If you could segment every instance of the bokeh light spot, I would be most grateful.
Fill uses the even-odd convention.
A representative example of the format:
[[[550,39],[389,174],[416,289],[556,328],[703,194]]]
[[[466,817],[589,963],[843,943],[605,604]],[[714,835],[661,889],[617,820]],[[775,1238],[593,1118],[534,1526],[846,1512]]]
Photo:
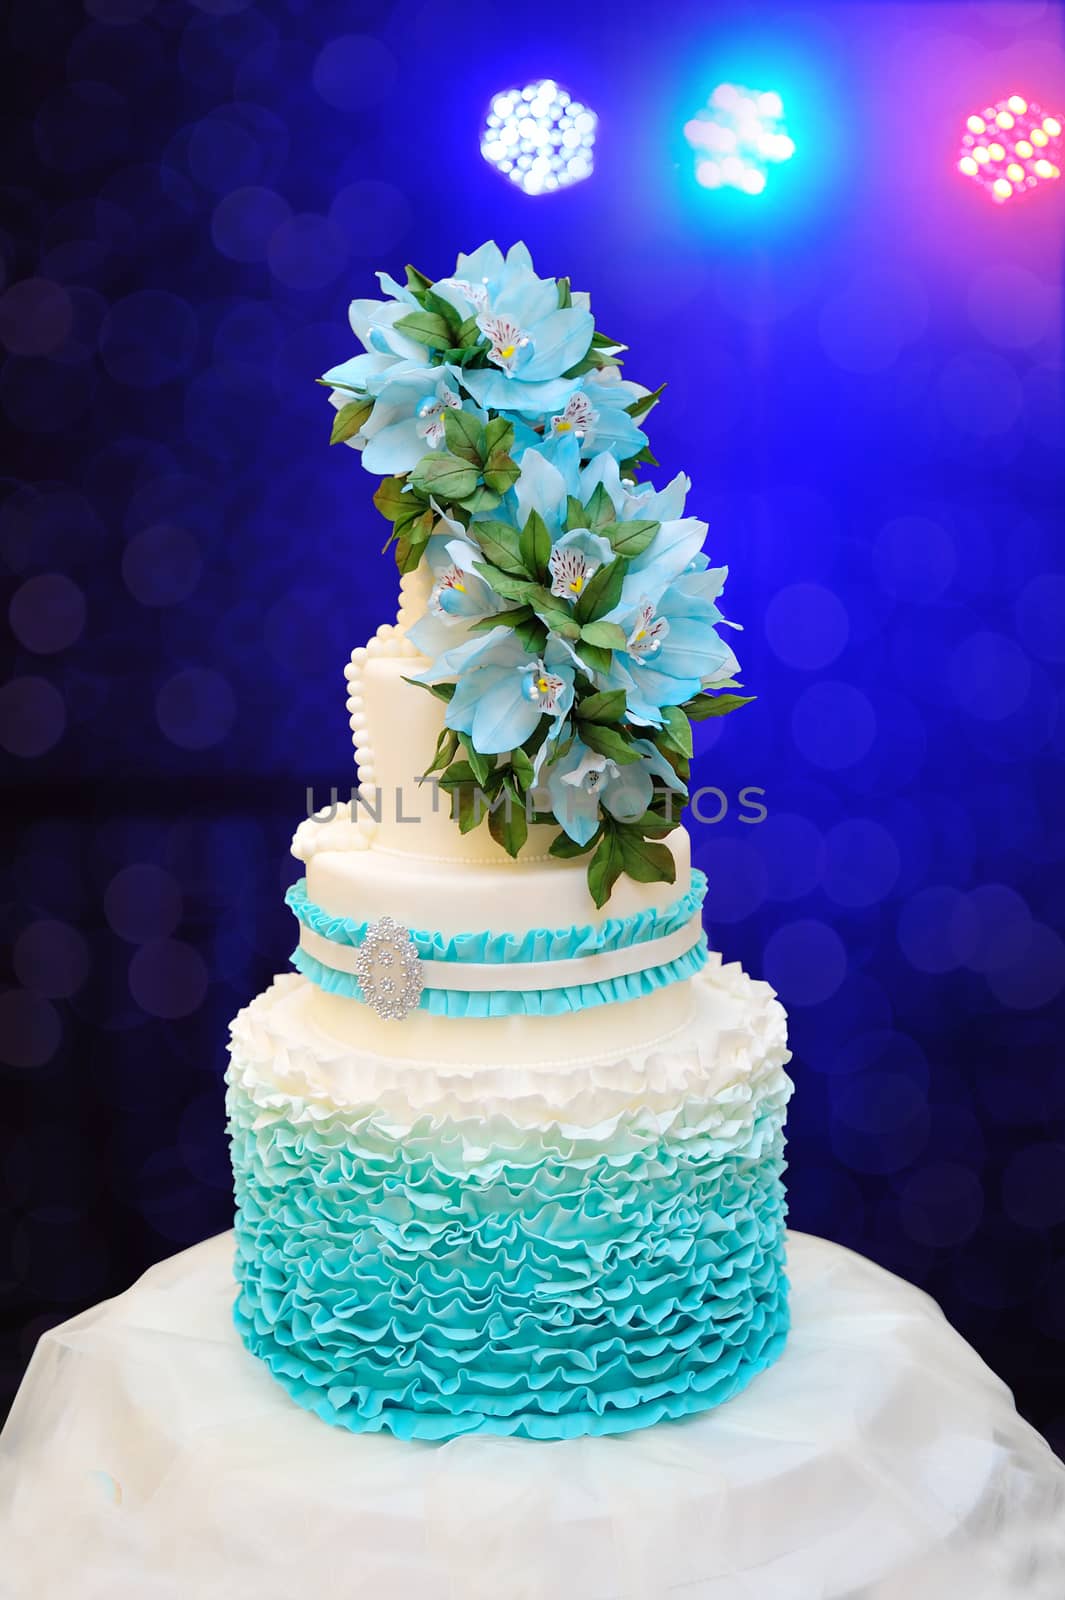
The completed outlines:
[[[133,944],[166,938],[178,925],[182,912],[182,896],[177,882],[170,873],[152,863],[144,862],[127,865],[114,875],[104,894],[104,913],[111,928],[122,938]]]
[[[1018,645],[1006,635],[981,630],[970,635],[955,648],[949,663],[949,682],[955,700],[970,715],[985,721],[999,721],[1019,709],[1027,697],[1031,682],[1031,667],[1028,658]]]
[[[829,359],[843,370],[865,376],[884,372],[896,364],[904,349],[922,336],[928,321],[928,303],[925,288],[917,276],[899,270],[878,268],[858,275],[824,303],[819,322],[821,345]]]
[[[129,969],[129,987],[132,998],[143,1011],[152,1016],[171,1020],[190,1015],[201,1005],[207,990],[208,974],[203,959],[194,947],[181,941],[163,938],[144,943],[133,955]]]
[[[915,893],[901,908],[898,921],[898,940],[903,953],[910,965],[922,972],[940,974],[950,971],[963,963],[967,955],[974,947],[978,933],[978,919],[966,896],[951,886],[932,886]]]
[[[1018,631],[1025,646],[1042,660],[1054,663],[1065,661],[1065,573],[1044,573],[1033,578],[1025,586],[1014,605]]]
[[[851,684],[831,680],[810,685],[800,696],[792,713],[792,732],[796,744],[805,757],[818,767],[830,770],[841,770],[856,764],[868,753],[876,736],[877,718],[873,706],[864,692]]]
[[[898,880],[901,864],[899,849],[891,833],[879,823],[870,819],[855,818],[842,821],[830,830],[825,838],[827,864],[824,876],[825,892],[834,903],[851,909],[871,905],[885,899]]]
[[[190,172],[204,186],[220,194],[253,183],[260,175],[261,162],[259,147],[252,131],[235,118],[213,113],[196,124],[189,137],[187,158]]]
[[[832,1144],[837,1156],[852,1170],[882,1175],[898,1171],[916,1159],[925,1147],[928,1137],[928,1111],[924,1092],[908,1077],[897,1072],[872,1070],[837,1080],[833,1106]]]
[[[958,563],[957,551],[950,535],[940,523],[922,516],[903,516],[891,520],[878,533],[874,547],[873,560],[878,583],[885,592],[901,600],[926,603],[939,599],[949,587],[956,574]]]
[[[156,607],[173,605],[187,598],[196,587],[202,573],[203,563],[197,540],[187,529],[164,522],[144,529],[130,540],[122,555],[122,577],[129,591],[142,605]]]
[[[990,342],[1005,348],[1027,348],[1037,343],[1049,330],[1054,318],[1056,297],[1049,287],[1030,269],[1016,264],[1000,264],[983,268],[970,285],[967,301],[970,318],[980,334]]]
[[[755,842],[765,864],[767,896],[775,900],[788,901],[800,898],[812,892],[820,881],[824,867],[825,853],[823,839],[817,827],[805,816],[772,810],[757,828]]]
[[[411,205],[405,194],[392,183],[365,178],[348,185],[338,191],[330,206],[329,219],[343,234],[352,253],[358,256],[385,257],[400,244],[410,232],[414,220]]]
[[[312,79],[315,90],[328,105],[339,111],[358,112],[378,105],[391,94],[399,79],[399,65],[394,55],[383,42],[369,35],[351,34],[334,39],[324,46],[315,60]]]
[[[0,298],[0,341],[10,353],[29,356],[49,354],[63,344],[72,330],[74,318],[73,306],[69,293],[61,285],[42,278],[28,278],[13,284]]]
[[[236,705],[232,689],[227,679],[212,669],[190,668],[177,673],[162,686],[156,700],[156,716],[163,733],[174,744],[187,750],[201,750],[219,743],[229,732],[235,719]]]
[[[847,969],[846,951],[837,933],[827,924],[815,919],[802,919],[779,926],[771,935],[765,950],[765,975],[787,1005],[798,1007],[816,1006],[829,999],[843,983]]]
[[[335,281],[348,263],[348,245],[340,229],[326,217],[310,213],[294,215],[274,230],[268,245],[268,259],[271,272],[278,281],[293,289],[318,290]]]
[[[787,665],[797,669],[812,671],[823,669],[838,657],[845,647],[849,636],[849,620],[844,605],[834,592],[820,584],[805,582],[790,585],[778,591],[770,601],[765,614],[764,627],[767,639],[776,656]]]
[[[971,350],[950,358],[943,368],[939,382],[940,401],[946,418],[960,433],[978,438],[989,439],[1008,432],[1020,416],[1023,400],[1023,391],[1015,368],[1002,356],[986,350]]]
[[[235,189],[220,200],[214,210],[211,226],[212,239],[217,249],[230,259],[245,263],[252,263],[266,260],[273,234],[291,218],[291,210],[286,200],[270,188],[250,185]]]
[[[76,584],[62,573],[44,573],[26,580],[13,595],[9,609],[9,618],[13,633],[25,648],[39,654],[51,654],[64,650],[77,641],[84,629],[86,610],[84,594]]]
[[[34,676],[24,676],[10,681],[0,688],[0,745],[11,754],[27,759],[38,757],[53,747],[63,735],[67,719],[65,703],[59,691],[47,680]]]

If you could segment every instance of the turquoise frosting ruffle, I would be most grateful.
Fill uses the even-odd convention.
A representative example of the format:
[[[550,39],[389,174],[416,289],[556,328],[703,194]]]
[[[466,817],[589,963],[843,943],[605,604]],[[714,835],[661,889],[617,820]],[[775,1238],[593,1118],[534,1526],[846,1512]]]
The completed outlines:
[[[421,1009],[433,1015],[453,1017],[494,1017],[524,1015],[559,1015],[607,1003],[637,998],[696,975],[708,961],[708,948],[705,936],[684,955],[660,966],[592,984],[564,986],[546,990],[511,990],[475,991],[432,989],[430,965],[419,1003]],[[328,967],[298,945],[290,958],[297,970],[325,991],[345,995],[361,1001],[363,996],[356,976]]]
[[[784,1268],[783,1103],[771,1098],[744,1131],[722,1141],[719,1112],[694,1112],[654,1138],[625,1131],[575,1145],[556,1128],[516,1130],[505,1146],[472,1143],[429,1115],[398,1132],[373,1110],[306,1115],[284,1093],[257,1099],[234,1062],[227,1104],[238,1202],[235,1321],[242,1337],[300,1404],[353,1431],[390,1431],[406,1438],[442,1439],[472,1431],[550,1438],[617,1432],[706,1409],[730,1397],[780,1354],[789,1323]]]
[[[692,869],[690,890],[665,908],[646,910],[628,918],[609,918],[601,922],[556,929],[533,929],[523,933],[470,932],[453,935],[411,929],[411,937],[421,958],[426,961],[493,963],[562,960],[624,948],[668,935],[687,924],[699,910],[706,895],[706,877],[699,869]],[[308,899],[305,877],[288,888],[284,899],[301,924],[323,938],[342,945],[357,946],[365,936],[370,923],[333,915]]]

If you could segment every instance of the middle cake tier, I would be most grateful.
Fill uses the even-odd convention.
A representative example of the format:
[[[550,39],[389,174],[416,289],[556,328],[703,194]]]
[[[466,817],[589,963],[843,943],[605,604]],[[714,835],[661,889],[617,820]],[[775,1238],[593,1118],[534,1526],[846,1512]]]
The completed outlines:
[[[396,854],[365,835],[342,809],[332,820],[304,822],[292,846],[307,873],[285,896],[300,926],[293,963],[315,986],[314,1019],[340,1040],[398,1058],[461,1061],[544,1060],[661,1042],[692,1018],[691,980],[707,962],[707,945],[700,918],[706,879],[691,869],[688,835],[679,827],[666,840],[675,866],[675,882],[646,884],[623,878],[605,908],[593,906],[578,863],[549,858],[439,861]]]

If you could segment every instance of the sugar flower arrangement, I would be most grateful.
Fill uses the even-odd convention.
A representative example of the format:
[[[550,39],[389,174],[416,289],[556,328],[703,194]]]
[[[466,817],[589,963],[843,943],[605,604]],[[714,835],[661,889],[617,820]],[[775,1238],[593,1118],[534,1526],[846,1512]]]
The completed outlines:
[[[710,567],[702,548],[707,526],[683,511],[690,480],[681,473],[661,491],[638,479],[644,464],[656,464],[640,424],[660,396],[620,377],[621,346],[596,330],[587,295],[572,291],[567,278],[538,278],[524,243],[503,253],[491,242],[458,259],[453,275],[435,282],[408,266],[405,285],[378,273],[385,300],[354,300],[349,321],[364,351],[323,375],[336,411],[331,439],[360,451],[365,468],[382,479],[373,500],[393,528],[390,540],[401,574],[426,564],[432,581],[427,609],[407,635],[431,665],[413,679],[446,703],[444,730],[427,769],[449,793],[463,832],[482,822],[511,855],[519,854],[531,820],[559,824],[550,853],[565,858],[589,854],[588,884],[597,905],[604,905],[620,873],[644,882],[674,879],[673,857],[663,842],[687,797],[693,721],[730,712],[751,698],[735,694],[737,660],[717,629],[725,620],[716,606],[728,569]]]

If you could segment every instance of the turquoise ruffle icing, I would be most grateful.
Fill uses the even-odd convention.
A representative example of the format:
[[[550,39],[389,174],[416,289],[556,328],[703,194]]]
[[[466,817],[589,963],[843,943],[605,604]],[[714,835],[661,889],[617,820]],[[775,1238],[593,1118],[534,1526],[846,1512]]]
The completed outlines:
[[[433,1015],[453,1017],[494,1017],[524,1015],[559,1015],[599,1005],[641,997],[673,983],[694,977],[707,963],[708,949],[705,936],[696,946],[672,962],[594,984],[572,985],[546,990],[513,990],[475,991],[431,989],[431,966],[419,1002],[421,1009]],[[298,971],[327,992],[341,994],[362,1001],[362,992],[355,976],[324,965],[298,945],[290,959]]]
[[[477,932],[448,935],[430,931],[411,930],[411,937],[421,958],[426,961],[493,963],[563,960],[622,948],[667,936],[688,923],[699,910],[706,895],[706,877],[699,869],[692,869],[690,890],[663,910],[650,909],[628,918],[609,918],[599,923],[556,929],[534,929],[522,934]],[[364,939],[369,922],[335,916],[308,899],[305,878],[289,887],[284,899],[302,925],[324,938],[341,945],[356,946]]]
[[[442,1439],[473,1431],[542,1438],[612,1433],[708,1409],[733,1395],[781,1353],[788,1321],[784,1268],[783,1097],[771,1095],[752,1121],[730,1134],[717,1103],[692,1101],[667,1129],[651,1134],[644,1120],[573,1138],[559,1128],[515,1129],[505,1141],[484,1143],[427,1114],[400,1131],[372,1108],[309,1114],[282,1092],[254,1096],[235,1061],[227,1096],[238,1202],[236,1323],[243,1338],[300,1404],[353,1431],[389,1431],[406,1438]]]

